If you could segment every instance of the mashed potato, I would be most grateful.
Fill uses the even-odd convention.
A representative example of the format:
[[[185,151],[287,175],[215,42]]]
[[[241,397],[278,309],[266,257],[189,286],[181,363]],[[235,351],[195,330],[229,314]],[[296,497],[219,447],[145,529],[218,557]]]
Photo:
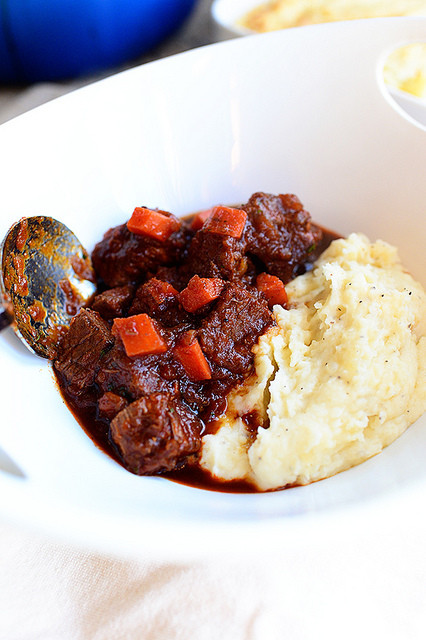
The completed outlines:
[[[241,26],[257,32],[264,32],[299,26],[344,20],[393,16],[426,15],[426,0],[274,0],[262,4],[248,12],[240,21]],[[389,58],[384,69],[384,81],[391,86],[421,98],[426,98],[426,43],[417,43],[402,47],[394,52]]]
[[[349,238],[334,241],[316,263],[313,271],[298,277],[286,287],[291,308],[273,307],[277,325],[264,334],[255,348],[255,375],[230,396],[227,411],[216,434],[203,436],[201,466],[217,477],[227,480],[244,479],[265,490],[296,484],[306,484],[329,476],[353,466],[378,453],[406,430],[426,409],[426,293],[401,266],[395,249],[382,241],[371,244],[362,234],[351,234]],[[247,414],[256,415],[262,426],[254,432],[247,425]]]

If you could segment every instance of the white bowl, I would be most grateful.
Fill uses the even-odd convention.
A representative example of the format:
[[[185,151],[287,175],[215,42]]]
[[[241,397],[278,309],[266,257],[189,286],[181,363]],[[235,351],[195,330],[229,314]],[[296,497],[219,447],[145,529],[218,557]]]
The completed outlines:
[[[213,45],[131,70],[53,101],[0,127],[0,237],[21,215],[52,215],[70,226],[90,250],[107,227],[123,222],[136,204],[145,203],[183,215],[218,202],[242,202],[256,190],[297,193],[317,221],[340,232],[361,231],[399,245],[405,265],[425,284],[426,130],[393,105],[382,84],[381,68],[388,51],[401,42],[418,40],[426,31],[426,18],[361,21],[290,30]],[[0,445],[22,472],[21,476],[5,456],[0,477],[0,513],[93,548],[160,558],[182,559],[225,550],[249,554],[257,540],[267,537],[269,550],[277,549],[284,536],[289,545],[308,544],[311,536],[352,535],[367,517],[371,527],[387,526],[396,509],[414,527],[418,516],[418,495],[426,490],[426,421],[424,416],[382,454],[353,469],[312,485],[269,494],[238,495],[203,491],[158,478],[138,477],[125,471],[93,445],[60,399],[48,364],[28,353],[9,329],[0,336],[0,355],[2,367]]]

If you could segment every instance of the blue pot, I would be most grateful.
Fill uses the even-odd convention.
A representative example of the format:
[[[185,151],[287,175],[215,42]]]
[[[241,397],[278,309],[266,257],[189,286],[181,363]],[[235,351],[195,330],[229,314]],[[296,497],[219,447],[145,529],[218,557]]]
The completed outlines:
[[[47,81],[74,77],[119,65],[140,55],[160,42],[178,27],[189,14],[197,0],[0,0],[0,83]]]

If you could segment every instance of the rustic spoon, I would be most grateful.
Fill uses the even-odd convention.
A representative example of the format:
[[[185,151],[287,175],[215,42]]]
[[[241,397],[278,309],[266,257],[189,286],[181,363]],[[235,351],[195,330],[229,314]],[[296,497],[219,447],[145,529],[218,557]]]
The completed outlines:
[[[42,357],[51,359],[55,356],[57,343],[63,330],[68,327],[71,319],[90,299],[95,291],[95,278],[89,255],[72,232],[63,224],[50,217],[37,216],[23,219],[13,225],[4,239],[0,248],[0,289],[4,308],[0,313],[0,330],[11,324],[17,334],[30,350]]]

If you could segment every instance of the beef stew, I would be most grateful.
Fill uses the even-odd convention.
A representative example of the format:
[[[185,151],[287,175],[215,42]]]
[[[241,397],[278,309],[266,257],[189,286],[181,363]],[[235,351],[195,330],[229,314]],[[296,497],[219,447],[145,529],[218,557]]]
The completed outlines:
[[[170,473],[175,480],[184,468],[196,464],[202,436],[214,430],[215,420],[224,412],[229,391],[253,372],[253,347],[261,335],[274,324],[272,306],[278,300],[285,305],[285,284],[307,269],[334,237],[315,225],[296,196],[254,193],[246,204],[236,207],[218,206],[186,219],[179,219],[166,211],[137,207],[129,222],[109,230],[95,247],[92,256],[98,286],[97,293],[88,307],[77,313],[59,344],[53,366],[64,398],[93,440],[131,472],[141,475]]]

